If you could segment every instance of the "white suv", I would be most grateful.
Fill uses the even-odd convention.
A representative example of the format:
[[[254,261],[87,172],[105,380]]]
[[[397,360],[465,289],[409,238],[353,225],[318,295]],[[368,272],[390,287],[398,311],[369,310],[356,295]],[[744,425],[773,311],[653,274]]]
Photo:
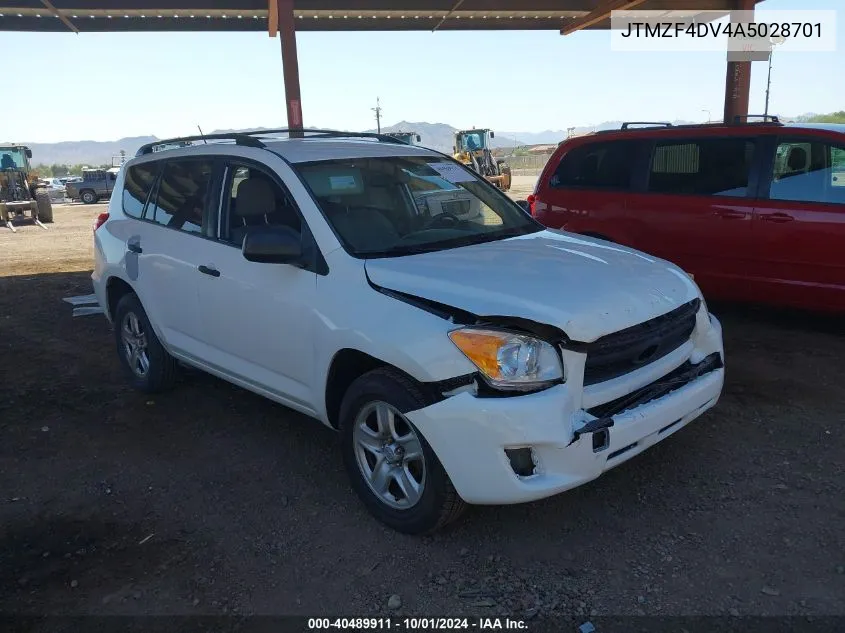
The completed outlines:
[[[717,402],[724,382],[721,325],[708,311],[695,282],[675,265],[615,244],[545,229],[491,184],[443,154],[376,135],[310,132],[283,139],[281,130],[205,137],[206,143],[181,148],[191,137],[142,148],[121,170],[107,212],[95,222],[94,292],[115,330],[118,355],[133,386],[150,393],[173,386],[178,360],[309,415],[339,432],[345,465],[355,490],[373,516],[407,534],[433,531],[456,517],[466,504],[512,504],[543,498],[588,482],[685,426]]]

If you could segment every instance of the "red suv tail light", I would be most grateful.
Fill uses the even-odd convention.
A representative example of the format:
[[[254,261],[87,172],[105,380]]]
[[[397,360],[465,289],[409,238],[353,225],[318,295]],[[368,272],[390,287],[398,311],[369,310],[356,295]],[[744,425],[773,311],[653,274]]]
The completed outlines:
[[[530,214],[535,217],[535,207],[536,199],[535,195],[532,194],[527,197],[527,200],[529,204]]]
[[[93,229],[94,233],[98,229],[107,221],[109,217],[109,212],[99,214],[93,224]]]

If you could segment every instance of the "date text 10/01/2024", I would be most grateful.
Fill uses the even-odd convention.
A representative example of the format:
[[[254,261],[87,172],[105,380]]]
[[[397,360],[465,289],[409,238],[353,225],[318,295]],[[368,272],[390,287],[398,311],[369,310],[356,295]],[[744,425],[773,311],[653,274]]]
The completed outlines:
[[[413,617],[391,618],[381,617],[377,618],[308,618],[307,629],[312,630],[347,629],[352,630],[439,630],[524,630],[528,628],[527,623],[523,620],[500,617],[460,618],[419,618]]]

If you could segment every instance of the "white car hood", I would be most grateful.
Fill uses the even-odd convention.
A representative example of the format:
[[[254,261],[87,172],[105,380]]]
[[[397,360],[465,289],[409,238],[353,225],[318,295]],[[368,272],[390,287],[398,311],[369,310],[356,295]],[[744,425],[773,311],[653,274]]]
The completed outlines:
[[[434,301],[482,316],[519,317],[558,327],[573,341],[591,342],[604,335],[638,324],[665,313],[700,296],[697,286],[686,273],[668,262],[615,244],[563,232],[545,230],[534,234],[464,247],[401,257],[373,259],[366,262],[366,271],[370,280],[378,286]]]

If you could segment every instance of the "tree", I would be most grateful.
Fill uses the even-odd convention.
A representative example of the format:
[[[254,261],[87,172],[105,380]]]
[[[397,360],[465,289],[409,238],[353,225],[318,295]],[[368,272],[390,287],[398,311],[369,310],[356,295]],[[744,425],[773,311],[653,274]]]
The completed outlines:
[[[52,177],[59,178],[64,177],[68,175],[68,169],[67,165],[54,164],[50,166],[50,170]]]
[[[817,115],[809,118],[807,122],[818,123],[845,123],[845,111],[840,111],[832,113],[823,115]]]

